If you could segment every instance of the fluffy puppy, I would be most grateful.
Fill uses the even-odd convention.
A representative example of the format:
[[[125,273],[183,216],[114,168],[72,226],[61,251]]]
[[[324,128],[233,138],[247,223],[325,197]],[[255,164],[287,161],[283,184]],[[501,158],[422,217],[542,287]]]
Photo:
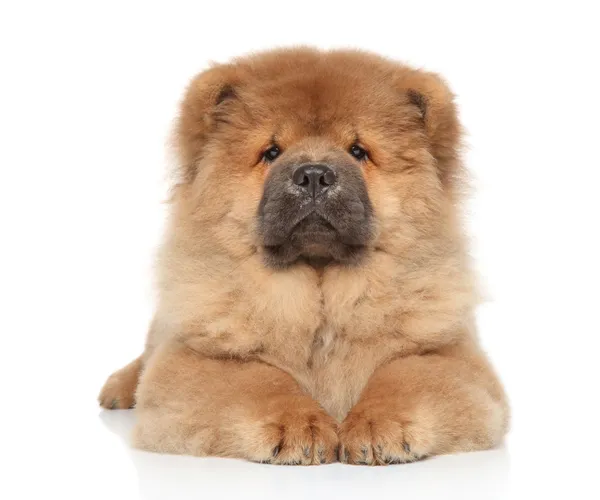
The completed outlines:
[[[134,446],[159,452],[235,457],[280,464],[319,464],[338,460],[355,464],[384,464],[413,461],[430,455],[485,449],[499,444],[508,427],[508,408],[502,388],[478,345],[473,320],[476,293],[460,224],[459,209],[463,179],[460,155],[460,127],[451,92],[439,77],[365,52],[295,49],[266,52],[212,67],[192,80],[183,100],[175,134],[178,157],[178,181],[172,191],[170,223],[158,257],[158,304],[143,356],[110,377],[100,395],[101,405],[108,408],[138,407]]]

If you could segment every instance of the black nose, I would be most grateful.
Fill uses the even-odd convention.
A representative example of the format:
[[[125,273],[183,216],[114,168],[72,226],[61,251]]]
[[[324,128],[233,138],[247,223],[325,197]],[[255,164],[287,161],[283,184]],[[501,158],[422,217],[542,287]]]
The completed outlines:
[[[292,175],[292,179],[294,184],[302,188],[312,195],[313,198],[316,198],[324,192],[336,182],[336,175],[334,171],[326,165],[320,164],[304,164],[295,169]]]

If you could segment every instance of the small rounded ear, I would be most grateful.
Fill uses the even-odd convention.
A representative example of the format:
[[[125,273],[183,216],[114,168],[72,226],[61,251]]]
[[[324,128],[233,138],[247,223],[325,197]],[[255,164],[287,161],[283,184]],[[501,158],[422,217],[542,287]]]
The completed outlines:
[[[461,129],[454,100],[454,96],[442,78],[433,73],[417,70],[402,68],[397,78],[397,84],[401,91],[405,93],[409,102],[418,108],[422,118],[423,126],[430,144],[432,154],[436,160],[441,181],[446,185],[450,184],[460,173],[460,153]]]
[[[201,158],[208,134],[219,121],[226,121],[225,115],[218,112],[220,107],[225,101],[236,98],[235,89],[236,81],[234,67],[226,65],[217,65],[197,75],[188,86],[180,106],[180,110],[174,133],[174,141],[178,156],[181,182],[190,183],[195,178],[197,161]]]

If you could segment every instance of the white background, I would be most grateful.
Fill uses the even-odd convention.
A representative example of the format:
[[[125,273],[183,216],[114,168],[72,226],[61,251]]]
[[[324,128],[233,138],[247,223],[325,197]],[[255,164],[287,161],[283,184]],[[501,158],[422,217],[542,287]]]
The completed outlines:
[[[230,498],[374,498],[530,498],[598,498],[598,381],[600,207],[598,19],[593,2],[394,2],[227,1],[215,2],[18,2],[2,2],[0,9],[0,300],[1,328],[0,496],[4,498]],[[152,310],[152,258],[164,218],[166,139],[180,94],[189,78],[213,60],[222,61],[247,51],[297,43],[367,48],[444,74],[457,94],[463,122],[469,132],[466,158],[477,188],[468,207],[468,229],[473,238],[473,251],[490,299],[478,313],[482,341],[505,382],[513,407],[513,427],[502,450],[438,458],[412,465],[372,468],[335,465],[306,468],[259,465],[233,460],[162,456],[131,450],[126,442],[135,412],[100,412],[95,398],[106,376],[139,354]]]

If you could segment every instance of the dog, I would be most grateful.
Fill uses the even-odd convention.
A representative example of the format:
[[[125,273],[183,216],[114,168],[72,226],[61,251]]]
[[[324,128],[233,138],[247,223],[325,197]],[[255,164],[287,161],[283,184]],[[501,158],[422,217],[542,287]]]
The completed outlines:
[[[487,449],[499,445],[508,429],[509,410],[504,390],[478,343],[473,317],[479,296],[461,224],[461,206],[467,182],[461,158],[461,128],[451,91],[440,76],[361,51],[294,48],[254,54],[213,66],[192,80],[183,98],[173,138],[178,165],[170,199],[169,224],[157,258],[157,306],[142,356],[109,377],[98,399],[104,408],[137,408],[133,445],[150,451],[201,456],[237,457],[261,463],[309,465],[334,462],[373,465],[411,462],[434,455]]]

